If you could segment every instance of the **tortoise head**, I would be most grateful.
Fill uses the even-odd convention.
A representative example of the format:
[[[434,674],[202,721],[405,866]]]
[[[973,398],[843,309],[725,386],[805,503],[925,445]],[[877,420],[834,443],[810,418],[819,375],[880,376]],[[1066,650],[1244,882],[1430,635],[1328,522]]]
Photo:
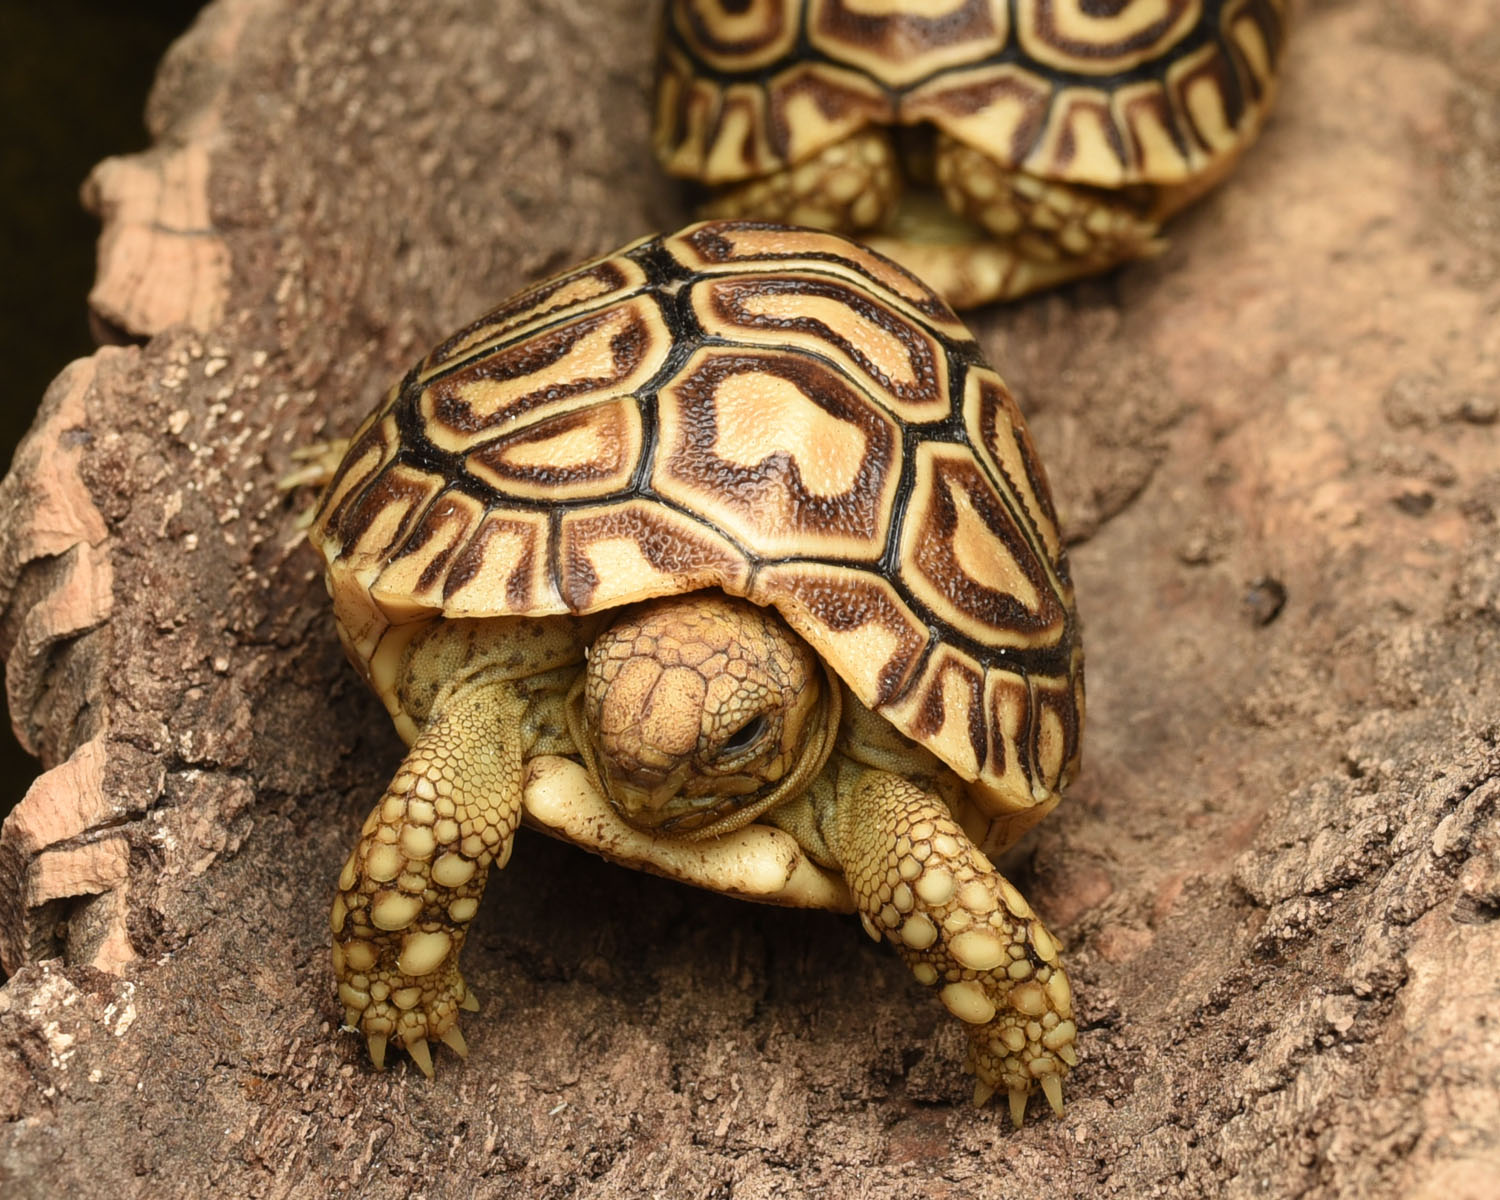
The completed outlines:
[[[734,829],[805,788],[826,760],[837,730],[839,697],[814,653],[773,611],[710,590],[654,600],[627,610],[593,641],[582,686],[580,724],[573,734],[598,786],[626,821],[640,829],[693,838],[709,837]]]

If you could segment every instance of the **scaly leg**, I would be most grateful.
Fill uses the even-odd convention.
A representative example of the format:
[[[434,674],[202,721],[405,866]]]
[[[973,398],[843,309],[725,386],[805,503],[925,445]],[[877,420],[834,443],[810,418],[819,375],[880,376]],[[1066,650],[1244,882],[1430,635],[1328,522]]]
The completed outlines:
[[[997,298],[1003,299],[1104,270],[1119,263],[1156,254],[1164,245],[1157,238],[1159,226],[1151,214],[1139,211],[1119,195],[1105,190],[1048,181],[1003,166],[984,154],[946,135],[939,135],[936,153],[936,178],[944,199],[953,212],[977,225],[1013,252],[1016,261]]]
[[[889,135],[880,130],[866,129],[830,146],[803,162],[767,176],[723,189],[702,208],[702,217],[753,218],[843,232],[874,228],[891,214],[900,196],[900,171]]]
[[[363,827],[361,838],[341,872],[331,917],[334,967],[347,1024],[365,1034],[375,1066],[382,1068],[388,1042],[404,1047],[424,1073],[432,1077],[430,1039],[441,1039],[462,1056],[466,1051],[457,1023],[459,1009],[477,1010],[478,1005],[459,973],[458,959],[492,862],[504,867],[522,811],[523,765],[521,721],[528,707],[512,682],[484,682],[459,689],[434,713]]]
[[[837,804],[821,830],[842,866],[867,931],[878,940],[883,935],[895,945],[919,982],[936,988],[947,1010],[967,1024],[970,1040],[967,1068],[978,1077],[973,1100],[982,1106],[997,1089],[1008,1092],[1012,1118],[1019,1127],[1031,1089],[1039,1084],[1055,1112],[1062,1112],[1062,1077],[1077,1060],[1070,985],[1058,958],[1058,946],[1018,892],[975,847],[938,798],[890,773],[848,764],[839,769]]]

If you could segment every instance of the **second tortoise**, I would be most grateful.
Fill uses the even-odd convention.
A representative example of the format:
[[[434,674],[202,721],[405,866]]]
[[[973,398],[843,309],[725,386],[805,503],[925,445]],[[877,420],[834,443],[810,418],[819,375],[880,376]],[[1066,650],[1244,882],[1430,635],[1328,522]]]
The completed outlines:
[[[668,172],[705,188],[704,215],[755,217],[835,230],[860,238],[923,277],[958,308],[1014,297],[1157,252],[1161,223],[1220,180],[1259,133],[1275,94],[1288,16],[1283,0],[821,0],[668,0],[661,30],[653,133],[656,154]]]

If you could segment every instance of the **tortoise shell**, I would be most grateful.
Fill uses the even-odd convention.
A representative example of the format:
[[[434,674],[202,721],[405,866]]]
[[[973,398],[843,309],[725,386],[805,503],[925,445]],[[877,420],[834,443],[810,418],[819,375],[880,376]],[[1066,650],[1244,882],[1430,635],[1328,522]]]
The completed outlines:
[[[391,674],[375,661],[404,640],[387,635],[434,619],[594,613],[652,597],[711,587],[775,608],[865,703],[954,769],[986,812],[1044,814],[1076,768],[1083,706],[1081,654],[1071,581],[1046,478],[1014,400],[965,328],[933,292],[890,261],[840,236],[744,221],[702,223],[669,237],[652,237],[530,289],[449,337],[412,369],[356,434],[324,495],[311,536],[325,557],[341,635],[352,658],[380,691]]]
[[[1005,166],[1045,179],[1112,188],[1141,184],[1173,186],[1216,175],[1256,133],[1272,98],[1286,24],[1286,0],[937,0],[933,3],[873,4],[859,0],[669,0],[660,48],[654,134],[655,152],[670,173],[710,185],[742,181],[798,163],[867,126],[934,126]]]

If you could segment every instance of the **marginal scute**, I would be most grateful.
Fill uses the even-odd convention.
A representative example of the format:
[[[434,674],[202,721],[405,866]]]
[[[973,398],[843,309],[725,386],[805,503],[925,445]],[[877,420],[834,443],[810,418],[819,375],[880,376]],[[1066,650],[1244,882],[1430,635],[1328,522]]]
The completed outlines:
[[[340,546],[339,556],[353,569],[388,561],[403,543],[426,506],[447,485],[444,476],[397,460],[384,467],[363,489],[351,496],[337,529]]]
[[[1274,90],[1278,51],[1284,32],[1279,6],[1269,0],[1234,0],[1226,6],[1223,22],[1231,37],[1231,47],[1240,66],[1243,81],[1248,93],[1256,100],[1263,100]]]
[[[452,558],[442,582],[443,611],[450,616],[486,616],[561,611],[562,607],[554,592],[547,569],[548,521],[544,513],[521,510],[488,512],[463,547]]]
[[[368,417],[351,438],[341,463],[323,493],[314,525],[308,536],[328,560],[343,555],[350,536],[344,528],[344,516],[349,506],[393,459],[399,445],[399,430],[390,412],[399,394],[398,388],[388,396],[384,404]]]
[[[892,100],[883,87],[860,72],[830,65],[809,63],[794,65],[771,78],[767,85],[767,105],[772,145],[783,163],[798,163],[868,125],[890,123],[894,115]]]
[[[1207,46],[1172,65],[1167,76],[1167,85],[1179,110],[1183,112],[1200,145],[1209,156],[1217,156],[1232,150],[1238,139],[1238,127],[1242,114],[1238,85],[1233,73],[1233,64],[1213,46]]]
[[[1098,187],[1117,188],[1135,180],[1137,174],[1128,156],[1128,147],[1115,123],[1110,94],[1102,90],[1074,86],[1063,90],[1055,98],[1049,120],[1036,144],[1020,165],[1040,177],[1083,183]]]
[[[1035,770],[1029,736],[1030,686],[1026,678],[1010,671],[994,667],[986,672],[984,701],[990,738],[987,762],[988,776],[1000,779],[998,794],[1005,798],[1000,807],[1029,805],[1032,779]]]
[[[983,670],[971,657],[947,645],[939,645],[930,656],[920,678],[906,689],[904,696],[884,713],[895,725],[932,750],[966,780],[977,779],[986,762],[988,742],[988,731],[984,705]]]
[[[764,567],[755,578],[750,599],[776,606],[800,634],[829,659],[862,701],[878,710],[903,692],[928,639],[927,629],[888,583],[872,573],[834,566],[788,564]]]
[[[1185,182],[1193,172],[1203,166],[1205,159],[1192,142],[1183,139],[1168,95],[1157,81],[1149,80],[1122,86],[1115,91],[1111,99],[1113,118],[1130,162],[1137,165],[1142,175],[1163,184],[1177,184]]]
[[[1016,63],[999,63],[946,74],[910,91],[902,102],[902,119],[909,124],[928,122],[962,142],[985,151],[1006,166],[1020,163],[1037,141],[1047,121],[1054,86],[1042,75]]]
[[[403,609],[435,611],[442,608],[444,601],[444,584],[454,558],[468,542],[484,515],[483,505],[475,498],[453,488],[438,494],[414,525],[403,543],[391,556],[372,586],[372,591],[381,596],[388,611],[399,614]]]
[[[1000,489],[1011,510],[1024,515],[1026,531],[1042,542],[1045,562],[1058,563],[1062,559],[1063,549],[1047,478],[1017,404],[1001,378],[993,370],[983,366],[969,368],[964,385],[964,419],[969,441],[996,487]]]

